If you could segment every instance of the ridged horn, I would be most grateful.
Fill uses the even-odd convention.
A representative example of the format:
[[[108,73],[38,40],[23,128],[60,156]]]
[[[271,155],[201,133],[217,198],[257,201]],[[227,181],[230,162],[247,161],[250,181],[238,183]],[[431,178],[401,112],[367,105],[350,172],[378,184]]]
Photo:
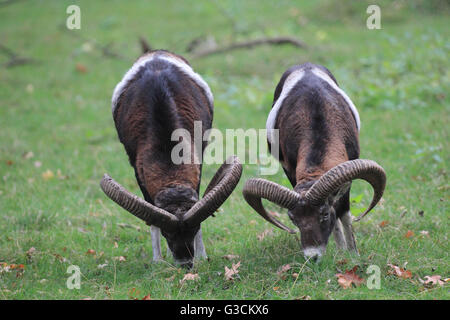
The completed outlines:
[[[316,205],[322,203],[331,193],[336,191],[344,184],[356,179],[362,179],[370,183],[374,190],[373,200],[366,211],[358,217],[355,221],[359,221],[369,212],[374,208],[383,195],[386,183],[386,174],[383,168],[374,161],[363,159],[357,159],[355,160],[350,160],[338,165],[327,172],[318,180],[312,186],[305,195],[305,199],[312,204]]]
[[[197,202],[184,216],[184,222],[189,226],[199,225],[203,221],[215,212],[231,194],[239,182],[242,172],[242,166],[237,156],[230,156],[218,170],[207,187],[202,199]]]
[[[147,223],[147,224],[156,226],[162,229],[169,230],[176,229],[180,222],[178,218],[166,211],[151,204],[131,193],[109,176],[110,175],[105,174],[100,183],[101,188],[108,197],[126,210]]]
[[[290,190],[287,188],[273,182],[258,178],[253,178],[246,181],[243,192],[244,197],[248,204],[266,220],[278,227],[290,233],[296,233],[296,231],[286,226],[266,211],[262,204],[261,198],[263,198],[275,203],[278,205],[288,209],[293,209],[300,200],[300,195],[295,192]]]

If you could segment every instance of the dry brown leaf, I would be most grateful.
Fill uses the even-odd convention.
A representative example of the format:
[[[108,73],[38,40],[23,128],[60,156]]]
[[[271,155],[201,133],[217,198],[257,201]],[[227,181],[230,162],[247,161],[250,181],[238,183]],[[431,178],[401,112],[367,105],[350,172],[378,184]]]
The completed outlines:
[[[382,221],[379,225],[380,228],[382,228],[388,225],[388,221],[384,220],[385,221]]]
[[[81,73],[86,73],[88,71],[86,66],[80,63],[77,63],[76,66],[76,70]]]
[[[54,174],[51,170],[47,169],[46,171],[42,173],[42,178],[45,180],[49,180],[54,178]]]
[[[142,298],[142,300],[151,300],[150,294],[147,295]]]
[[[355,273],[358,267],[354,266],[351,270],[346,270],[344,274],[339,273],[335,275],[338,279],[338,282],[341,287],[345,289],[351,288],[353,283],[356,287],[364,283],[366,281],[362,278],[361,278]]]
[[[238,274],[239,272],[238,267],[239,269],[241,262],[240,264],[240,261],[235,264],[234,265],[233,263],[231,268],[227,268],[229,267],[225,266],[225,273],[224,275],[226,280],[234,280],[234,276]]]
[[[192,281],[199,280],[199,275],[197,274],[190,273],[186,273],[183,278],[180,282],[182,284],[186,282],[187,281]]]
[[[222,256],[222,258],[223,258],[227,260],[239,259],[239,255],[229,254],[227,255]]]
[[[22,155],[23,158],[27,160],[32,158],[34,155],[35,154],[31,151],[29,151],[25,153]]]
[[[391,267],[391,270],[388,271],[388,274],[392,274],[404,279],[412,278],[412,274],[411,271],[404,269],[392,264],[388,264],[389,267]]]
[[[65,175],[63,175],[60,169],[57,169],[57,175],[58,179],[63,180],[69,178]]]
[[[265,230],[261,233],[258,235],[257,236],[258,240],[261,241],[268,235],[273,233],[272,229],[267,229]]]
[[[174,280],[175,276],[175,274],[170,277],[164,279],[167,281],[172,282]]]
[[[406,234],[403,236],[406,238],[410,238],[414,236],[415,235],[413,231],[409,230],[408,230]]]
[[[26,254],[29,259],[31,258],[34,253],[35,255],[36,249],[37,248],[32,247],[28,250],[27,250]]]
[[[424,279],[426,280],[423,280],[419,278],[419,280],[423,285],[427,287],[431,287],[437,285],[443,286],[445,283],[449,281],[449,279],[447,279],[441,280],[441,276],[439,275],[434,275],[432,276],[425,276]]]
[[[283,279],[284,280],[285,280],[287,275],[286,274],[287,271],[291,270],[291,268],[290,264],[286,264],[286,265],[281,266],[277,272],[277,275]]]

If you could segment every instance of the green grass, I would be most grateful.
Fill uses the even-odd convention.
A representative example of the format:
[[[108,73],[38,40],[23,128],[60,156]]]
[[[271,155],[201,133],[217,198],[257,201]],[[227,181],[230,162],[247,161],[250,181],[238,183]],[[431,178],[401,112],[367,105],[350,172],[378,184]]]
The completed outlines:
[[[136,1],[78,1],[82,14],[81,31],[65,30],[66,8],[72,1],[20,1],[0,7],[0,43],[38,61],[34,64],[0,69],[0,262],[25,265],[24,273],[6,272],[0,274],[0,299],[126,299],[150,294],[153,299],[291,299],[309,296],[313,299],[449,299],[448,287],[425,288],[418,280],[428,275],[450,276],[448,235],[449,91],[449,49],[448,8],[445,1],[371,1],[379,4],[382,11],[382,30],[369,30],[365,28],[367,2],[337,6],[330,1],[287,2],[233,1],[158,2]],[[304,262],[297,237],[276,229],[260,242],[256,236],[272,226],[257,216],[243,200],[241,193],[245,179],[257,176],[258,165],[245,165],[241,182],[216,218],[207,219],[202,225],[209,260],[198,263],[192,272],[199,274],[201,280],[179,284],[186,271],[175,267],[171,258],[161,264],[152,264],[150,234],[147,227],[106,198],[97,184],[105,171],[136,194],[140,194],[123,148],[117,138],[110,111],[112,89],[139,54],[138,36],[145,36],[153,47],[169,49],[185,56],[210,85],[215,97],[214,127],[224,130],[228,128],[264,128],[275,87],[282,73],[291,65],[308,61],[322,64],[329,68],[358,108],[362,121],[360,140],[362,158],[374,159],[387,170],[388,182],[383,202],[363,221],[354,225],[361,257],[338,252],[331,239],[324,259],[319,266]],[[192,60],[185,48],[193,38],[212,35],[219,44],[264,36],[287,35],[298,37],[309,45],[306,51],[287,46],[266,46]],[[370,290],[365,286],[344,290],[337,283],[335,274],[359,265],[358,273],[366,279],[365,268],[372,263],[381,267],[381,290]],[[233,282],[224,281],[224,267],[232,264],[221,257],[227,254],[239,255],[241,265],[238,279]],[[66,289],[67,267],[73,264],[79,266],[82,273],[81,290]],[[358,181],[353,184],[352,197],[363,195],[362,202],[352,204],[355,211],[369,203],[371,192],[367,184]],[[101,44],[112,44],[111,49],[121,54],[122,59],[104,57],[99,49],[86,50],[94,40]],[[389,262],[412,270],[413,278],[406,280],[387,274]],[[276,270],[288,263],[299,276],[280,279]],[[204,166],[202,190],[217,170],[217,166]],[[289,187],[287,179],[281,171],[270,179]],[[48,169],[54,173],[54,178],[45,180],[42,175]],[[78,63],[88,68],[86,74],[75,70]],[[415,233],[411,238],[403,237],[409,229]],[[32,246],[37,250],[31,256],[26,253]],[[85,254],[90,249],[97,251],[97,256]],[[380,221],[388,221],[387,227],[379,228]],[[0,65],[7,61],[7,56],[0,56]],[[23,155],[30,151],[35,155],[28,159]],[[125,255],[125,263],[114,260]],[[420,235],[422,230],[429,231],[429,236]],[[124,228],[121,224],[139,227]]]

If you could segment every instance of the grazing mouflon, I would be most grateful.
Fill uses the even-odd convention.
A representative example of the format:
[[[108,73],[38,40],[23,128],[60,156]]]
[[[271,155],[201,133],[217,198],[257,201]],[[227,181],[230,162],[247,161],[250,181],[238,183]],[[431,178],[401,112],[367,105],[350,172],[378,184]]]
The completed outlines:
[[[200,226],[201,222],[213,214],[229,196],[239,181],[242,169],[237,157],[231,157],[220,168],[208,186],[203,198],[199,200],[199,193],[202,165],[195,159],[207,147],[204,141],[197,151],[194,141],[172,141],[172,133],[179,128],[185,130],[194,138],[194,122],[200,122],[203,136],[206,130],[211,128],[213,117],[213,96],[208,85],[191,67],[183,57],[164,50],[146,52],[134,64],[115,88],[112,99],[112,112],[119,139],[124,146],[145,201],[130,193],[106,174],[102,180],[101,186],[105,193],[118,204],[150,225],[154,260],[161,260],[160,233],[165,237],[175,260],[179,264],[192,267],[194,257],[206,257]],[[189,161],[176,164],[173,159],[172,150],[180,142],[190,144],[193,151]]]
[[[337,247],[358,252],[352,228],[352,217],[350,211],[350,189],[352,180],[360,178],[368,181],[374,189],[374,195],[370,206],[357,220],[366,215],[380,200],[385,189],[386,177],[383,168],[373,161],[359,159],[359,138],[360,120],[358,112],[351,100],[338,85],[336,80],[329,70],[322,66],[308,63],[291,67],[282,76],[275,90],[273,106],[267,120],[268,142],[271,149],[279,147],[279,160],[294,190],[263,179],[248,179],[243,191],[246,201],[264,218],[278,227],[291,233],[295,232],[266,212],[260,198],[265,198],[287,209],[290,219],[300,230],[303,253],[307,258],[318,261],[325,251],[329,236],[333,231]],[[274,130],[279,130],[277,139]]]

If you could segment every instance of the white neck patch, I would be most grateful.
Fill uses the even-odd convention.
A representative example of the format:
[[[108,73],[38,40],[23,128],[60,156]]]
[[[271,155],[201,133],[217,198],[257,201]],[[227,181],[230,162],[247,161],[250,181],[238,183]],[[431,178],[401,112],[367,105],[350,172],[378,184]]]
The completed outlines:
[[[272,109],[271,110],[267,119],[266,125],[267,133],[267,138],[270,144],[275,143],[275,138],[273,132],[278,112],[281,107],[284,100],[289,93],[292,89],[297,83],[297,82],[301,80],[305,73],[304,69],[300,69],[292,72],[286,79],[283,86],[281,93]]]
[[[343,90],[337,86],[335,82],[324,72],[319,69],[315,68],[311,71],[320,78],[325,81],[335,90],[342,96],[349,106],[355,118],[358,131],[360,130],[360,125],[361,127],[359,114],[355,106],[351,100]]]
[[[296,84],[302,79],[305,74],[305,69],[299,69],[291,73],[285,81],[280,95],[270,112],[266,122],[267,136],[269,143],[274,143],[275,139],[272,131],[275,127],[276,118],[284,100],[289,93]],[[333,80],[324,72],[317,68],[311,70],[313,74],[325,81],[335,90],[342,96],[349,106],[355,118],[358,131],[360,130],[360,119],[359,114],[355,106],[351,100],[343,90],[339,88]]]
[[[208,85],[201,76],[193,71],[192,67],[187,64],[183,61],[172,56],[168,54],[165,55],[160,53],[156,56],[153,52],[152,54],[148,54],[138,59],[133,65],[126,73],[122,79],[116,86],[113,93],[112,100],[112,113],[115,109],[119,98],[128,84],[136,75],[143,66],[147,63],[155,59],[160,59],[168,62],[174,65],[182,72],[188,76],[200,86],[204,91],[207,97],[209,102],[212,107],[214,99],[213,95]]]

